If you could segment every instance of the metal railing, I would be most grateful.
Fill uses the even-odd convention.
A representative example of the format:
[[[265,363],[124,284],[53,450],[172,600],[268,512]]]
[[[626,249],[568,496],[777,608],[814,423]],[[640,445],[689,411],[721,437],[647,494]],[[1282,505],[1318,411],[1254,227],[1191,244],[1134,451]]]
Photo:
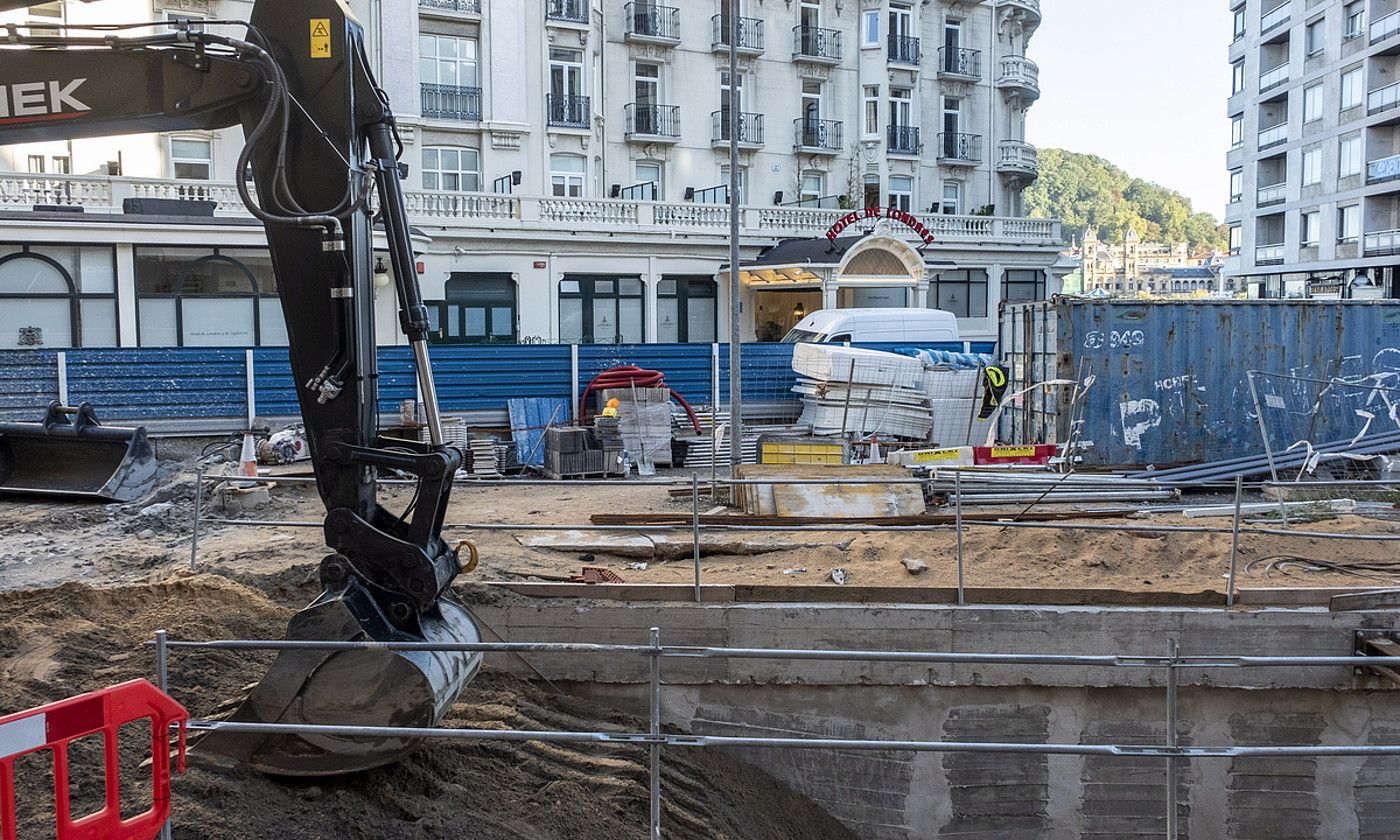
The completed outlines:
[[[1275,184],[1262,186],[1257,190],[1257,205],[1261,207],[1286,202],[1287,185],[1286,181]]]
[[[918,65],[921,60],[921,43],[920,38],[913,36],[889,35],[888,40],[888,60],[892,63],[911,65]]]
[[[1288,138],[1288,125],[1286,121],[1261,130],[1258,136],[1258,149],[1263,149],[1282,144],[1287,142]]]
[[[738,140],[741,145],[751,145],[760,146],[764,144],[764,115],[760,113],[739,112]],[[725,111],[714,111],[712,115],[712,143],[727,142],[730,138],[730,120],[729,113]]]
[[[1400,179],[1400,155],[1394,155],[1368,162],[1367,169],[1367,184],[1381,183]]]
[[[1400,81],[1369,92],[1367,100],[1369,113],[1375,113],[1394,108],[1400,104]]]
[[[1400,229],[1367,233],[1364,237],[1363,248],[1366,255],[1391,255],[1400,253]]]
[[[646,2],[630,2],[624,5],[624,12],[627,23],[626,35],[669,41],[679,41],[681,37],[680,17],[678,8]]]
[[[745,17],[740,17],[738,21],[739,27],[737,50],[757,53],[764,51],[764,28],[762,19]],[[727,15],[717,14],[712,17],[712,49],[727,48],[730,43],[731,31],[734,21]]]
[[[481,14],[481,0],[418,0],[420,8],[424,8],[461,13],[476,14]]]
[[[1400,32],[1400,11],[1394,11],[1372,22],[1369,28],[1369,40],[1373,43],[1386,39]]]
[[[920,130],[917,126],[901,125],[890,125],[887,129],[887,150],[892,154],[918,155],[921,149]]]
[[[793,28],[794,42],[794,57],[800,59],[812,59],[824,62],[839,63],[842,58],[843,37],[842,32],[838,30],[798,25]]]
[[[1260,92],[1264,92],[1287,82],[1289,78],[1290,65],[1286,62],[1261,73],[1259,80],[1259,86]]]
[[[1262,14],[1260,28],[1261,34],[1266,33],[1280,26],[1288,21],[1291,15],[1291,0],[1285,0]]]
[[[982,159],[981,150],[981,135],[968,133],[952,132],[943,132],[938,135],[938,156],[939,160],[971,164],[980,163]]]
[[[569,95],[558,95],[551,93],[546,95],[547,113],[547,121],[550,126],[587,129],[591,123],[591,102],[589,96]]]
[[[1270,244],[1257,246],[1255,254],[1255,265],[1269,265],[1282,264],[1285,259],[1285,245],[1281,244]]]
[[[545,16],[547,20],[558,21],[581,24],[589,24],[589,0],[546,0]]]
[[[958,48],[944,46],[939,48],[939,74],[953,76],[968,79],[981,79],[981,51],[976,49]]]
[[[423,83],[421,87],[422,116],[429,119],[437,119],[467,121],[479,121],[482,115],[481,104],[481,87],[475,87],[431,84]]]
[[[625,106],[626,133],[628,137],[673,138],[680,138],[680,127],[679,106],[671,105],[654,105],[630,103]]]
[[[802,118],[798,118],[794,123],[794,147],[800,149],[839,152],[843,148],[842,129],[842,121]]]

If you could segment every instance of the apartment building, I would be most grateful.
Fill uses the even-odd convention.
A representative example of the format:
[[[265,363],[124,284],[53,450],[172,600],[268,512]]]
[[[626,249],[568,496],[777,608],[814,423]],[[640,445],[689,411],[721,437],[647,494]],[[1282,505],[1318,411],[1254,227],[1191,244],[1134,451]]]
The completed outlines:
[[[1025,112],[1039,97],[1038,69],[1025,51],[1041,19],[1039,0],[701,0],[669,6],[640,0],[355,0],[350,4],[367,28],[370,57],[401,121],[420,278],[442,342],[621,343],[727,341],[730,113],[739,112],[743,339],[767,337],[822,307],[927,306],[953,310],[969,339],[994,338],[1000,301],[1043,297],[1059,288],[1060,224],[1024,218],[1021,191],[1037,177],[1036,151],[1024,138]],[[241,130],[0,146],[0,347],[266,345],[285,341],[262,232],[239,204],[232,182]],[[170,21],[247,17],[250,3],[235,0],[102,0],[35,5],[9,19],[29,25],[147,19]],[[819,271],[765,260],[786,239],[818,240],[857,208],[866,220],[834,240]],[[175,198],[212,203],[214,216],[146,217],[127,198]],[[399,342],[391,292],[379,300],[381,343]],[[732,16],[738,16],[739,73],[728,73]]]
[[[1349,296],[1400,297],[1400,126],[1400,0],[1231,0],[1233,89],[1229,102],[1233,145],[1227,155],[1231,192],[1226,218],[1231,227],[1230,254],[1225,270],[1227,289],[1241,284],[1255,297]]]

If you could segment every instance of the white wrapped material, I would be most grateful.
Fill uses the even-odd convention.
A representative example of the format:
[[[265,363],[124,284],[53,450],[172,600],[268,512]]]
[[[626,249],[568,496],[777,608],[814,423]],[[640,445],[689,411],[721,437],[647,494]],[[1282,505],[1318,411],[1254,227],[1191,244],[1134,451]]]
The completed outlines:
[[[794,346],[792,366],[794,371],[802,376],[821,381],[920,389],[922,385],[923,365],[916,359],[896,354],[828,344],[799,343]]]

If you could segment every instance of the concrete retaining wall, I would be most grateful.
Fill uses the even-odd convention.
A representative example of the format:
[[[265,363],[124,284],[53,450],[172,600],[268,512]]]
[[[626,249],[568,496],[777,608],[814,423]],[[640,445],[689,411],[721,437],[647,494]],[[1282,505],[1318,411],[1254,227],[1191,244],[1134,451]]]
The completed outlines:
[[[1162,672],[1139,669],[902,665],[756,660],[666,659],[663,707],[668,724],[702,734],[1057,743],[1164,743],[1166,699]],[[650,626],[660,626],[666,644],[1092,654],[1161,654],[1174,638],[1184,654],[1351,655],[1354,629],[1393,629],[1400,621],[1392,614],[1280,610],[1250,612],[1144,609],[752,605],[655,605],[507,599],[474,609],[493,629],[512,641],[536,640],[641,643]],[[1166,760],[1145,758],[760,749],[739,754],[808,795],[870,840],[1164,837]],[[1400,760],[1399,756],[1339,758],[1215,758],[1181,762],[1181,838],[1400,838]],[[1184,745],[1400,743],[1400,696],[1345,668],[1184,671],[1179,735]],[[546,677],[625,707],[642,708],[646,660],[615,657],[530,657]],[[518,658],[496,664],[532,677]]]

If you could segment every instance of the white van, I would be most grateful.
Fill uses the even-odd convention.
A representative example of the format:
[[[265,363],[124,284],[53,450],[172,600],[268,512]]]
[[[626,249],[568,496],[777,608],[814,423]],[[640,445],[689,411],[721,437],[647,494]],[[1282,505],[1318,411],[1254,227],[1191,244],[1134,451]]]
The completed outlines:
[[[840,309],[820,310],[808,315],[782,339],[784,343],[864,343],[893,342],[917,344],[960,341],[957,319],[953,314],[942,310],[913,308],[873,308],[869,309]]]

